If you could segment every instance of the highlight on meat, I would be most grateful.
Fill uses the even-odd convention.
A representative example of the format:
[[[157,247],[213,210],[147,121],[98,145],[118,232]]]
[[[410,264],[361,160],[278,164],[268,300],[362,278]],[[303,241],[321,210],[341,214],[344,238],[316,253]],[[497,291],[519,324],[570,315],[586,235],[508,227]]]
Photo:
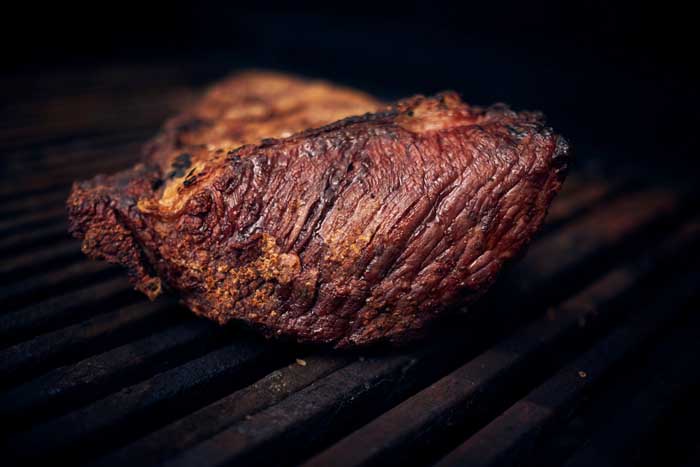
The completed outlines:
[[[504,264],[520,254],[542,224],[549,205],[561,186],[566,172],[569,149],[566,140],[547,127],[540,113],[513,112],[501,104],[488,108],[471,107],[450,91],[432,97],[416,96],[389,106],[363,93],[325,83],[271,73],[247,72],[218,83],[191,109],[166,123],[161,133],[145,147],[143,161],[127,171],[74,184],[67,203],[72,234],[83,240],[83,251],[89,256],[125,266],[135,287],[153,299],[166,289],[175,293],[194,312],[223,324],[233,321],[246,322],[269,336],[282,336],[302,342],[326,343],[341,348],[384,342],[401,343],[417,337],[456,300],[468,304],[480,297],[493,283]]]

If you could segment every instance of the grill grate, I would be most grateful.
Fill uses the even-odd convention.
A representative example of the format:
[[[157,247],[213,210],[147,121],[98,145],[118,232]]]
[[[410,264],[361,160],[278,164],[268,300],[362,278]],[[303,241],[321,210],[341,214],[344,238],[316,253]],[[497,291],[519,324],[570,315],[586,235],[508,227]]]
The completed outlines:
[[[340,354],[313,347],[265,342],[241,328],[222,328],[193,316],[169,298],[150,303],[132,290],[119,269],[83,258],[79,243],[67,237],[63,204],[72,180],[129,166],[138,154],[138,147],[165,117],[191,98],[192,74],[128,68],[99,71],[100,80],[62,73],[59,88],[40,77],[26,106],[1,111],[0,145],[5,153],[0,200],[1,303],[0,326],[0,415],[3,420],[0,443],[5,459],[15,463],[62,460],[100,465],[222,465],[226,464],[335,465],[619,465],[643,460],[647,465],[679,465],[698,456],[691,439],[669,420],[700,412],[692,393],[700,387],[699,361],[700,319],[694,312],[700,275],[697,265],[700,219],[690,191],[651,182],[629,170],[575,171],[552,208],[544,232],[477,308],[440,325],[429,340],[405,349]],[[71,117],[50,125],[39,118],[49,109],[61,108]],[[135,81],[143,84],[144,90],[121,101]],[[95,112],[91,120],[80,115],[76,109]]]

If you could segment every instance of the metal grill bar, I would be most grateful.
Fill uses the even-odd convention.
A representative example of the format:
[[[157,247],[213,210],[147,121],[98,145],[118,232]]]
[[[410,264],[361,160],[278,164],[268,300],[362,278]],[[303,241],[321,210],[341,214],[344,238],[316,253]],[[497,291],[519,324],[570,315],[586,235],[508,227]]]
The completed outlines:
[[[700,374],[697,370],[700,360],[700,355],[697,351],[697,343],[700,338],[700,321],[696,317],[688,325],[683,327],[670,338],[659,350],[659,354],[665,357],[652,363],[647,370],[653,371],[655,376],[653,382],[624,407],[574,455],[565,465],[569,467],[590,466],[612,466],[629,465],[640,461],[644,446],[639,442],[649,438],[661,417],[670,411],[674,403],[685,396],[692,394],[700,385]],[[697,290],[698,281],[693,284]]]
[[[30,230],[37,227],[41,227],[50,224],[60,223],[65,225],[65,207],[61,206],[35,212],[29,212],[28,214],[0,220],[0,236],[4,236],[18,232]]]
[[[173,317],[171,305],[166,300],[154,303],[141,303],[93,318],[87,321],[55,331],[5,349],[0,352],[0,379],[2,385],[24,378],[55,365],[64,363],[69,359],[76,359],[107,348],[112,344],[125,336],[142,334],[149,329],[149,324],[161,322],[167,317]]]
[[[6,148],[13,148],[45,142],[51,142],[64,137],[68,134],[78,137],[86,135],[100,135],[128,131],[149,129],[153,130],[169,115],[190,101],[192,96],[189,92],[184,93],[175,89],[147,98],[137,93],[116,99],[112,96],[107,96],[102,111],[75,114],[73,120],[65,118],[46,123],[39,127],[32,121],[25,125],[18,125],[13,128],[4,129],[0,131],[0,145]],[[76,108],[83,108],[87,105],[96,106],[101,104],[89,101],[89,96],[81,96],[66,100],[63,104]],[[131,118],[124,118],[125,114],[129,114]]]
[[[28,162],[23,159],[28,155],[22,152],[14,164],[9,164],[9,170],[4,174],[6,178],[11,178],[11,184],[0,187],[0,199],[5,203],[15,203],[32,202],[34,197],[43,196],[48,196],[59,191],[67,192],[68,187],[76,180],[90,177],[98,173],[108,173],[128,167],[139,158],[143,135],[134,135],[139,138],[136,143],[132,141],[113,147],[93,147],[84,149],[73,156],[74,160],[63,161],[63,151],[56,150],[49,148],[39,152],[48,154],[39,158]],[[65,196],[60,202],[57,206],[63,206]],[[55,164],[60,161],[56,166],[52,166],[52,162]]]
[[[96,155],[105,156],[112,154],[117,156],[134,151],[136,153],[140,152],[140,144],[152,135],[151,131],[146,132],[141,131],[137,132],[128,132],[112,135],[98,136],[90,138],[71,139],[63,144],[53,145],[33,145],[29,148],[8,153],[5,158],[7,165],[20,171],[29,170],[47,170],[59,167],[64,167],[70,163],[79,163],[95,159]]]
[[[598,205],[602,201],[606,200],[623,191],[632,184],[632,178],[624,178],[622,179],[613,181],[603,180],[589,180],[585,182],[580,182],[569,187],[567,182],[564,187],[558,198],[558,202],[553,204],[550,209],[547,216],[547,224],[544,231],[550,230],[555,227],[561,226],[564,222],[581,215]]]
[[[49,297],[53,294],[73,290],[103,280],[117,272],[116,267],[101,262],[85,261],[66,266],[60,269],[43,273],[39,273],[21,281],[3,287],[0,291],[0,300],[7,309],[11,309]]]
[[[273,372],[250,386],[235,392],[222,399],[143,438],[99,460],[95,465],[118,465],[138,459],[139,465],[152,465],[163,461],[182,450],[194,445],[218,433],[232,424],[273,405],[347,365],[354,359],[343,356],[312,356],[305,358],[303,366],[296,362]]]
[[[24,277],[30,273],[44,269],[48,266],[55,264],[71,260],[78,260],[83,259],[79,243],[70,239],[69,241],[55,245],[51,245],[46,248],[40,248],[35,251],[29,252],[7,260],[0,268],[0,279],[6,280],[10,277],[15,279]]]
[[[59,205],[66,199],[67,195],[63,190],[56,192],[51,192],[33,197],[20,199],[3,203],[0,207],[0,216],[5,217],[17,215],[22,213],[28,209],[43,207],[47,205]]]
[[[11,252],[21,252],[27,248],[40,243],[47,243],[62,239],[67,239],[68,235],[66,231],[66,226],[62,223],[50,225],[35,229],[29,232],[22,232],[9,236],[5,237],[0,240],[0,252],[7,254]]]
[[[0,337],[3,345],[13,343],[62,325],[65,326],[80,319],[95,315],[95,308],[106,302],[112,307],[141,299],[137,294],[131,291],[131,287],[125,278],[119,277],[105,281],[34,304],[18,310],[0,315]]]
[[[16,183],[21,187],[21,191],[8,191],[7,194],[13,196],[14,198],[29,195],[35,194],[35,192],[48,191],[68,187],[74,180],[79,179],[88,178],[92,175],[100,173],[109,173],[127,168],[137,159],[139,153],[125,154],[126,157],[121,158],[108,155],[105,157],[83,164],[79,164],[74,167],[66,167],[65,169],[52,171],[47,174],[34,175],[16,180]]]
[[[111,65],[99,68],[54,70],[50,73],[28,73],[7,75],[0,78],[0,82],[17,92],[20,98],[14,107],[9,104],[0,111],[4,118],[13,121],[18,109],[27,109],[27,103],[33,103],[31,109],[36,108],[35,114],[40,114],[48,99],[55,99],[59,96],[66,96],[115,92],[130,92],[134,87],[134,83],[138,82],[140,88],[156,92],[164,87],[190,83],[193,76],[203,72],[203,69],[183,67],[181,62],[141,65]]]
[[[133,429],[137,427],[135,419],[146,424],[150,413],[160,410],[171,417],[187,406],[187,399],[211,387],[218,387],[219,391],[236,386],[232,382],[247,369],[257,364],[264,368],[260,362],[268,349],[258,343],[247,343],[242,340],[172,370],[167,371],[137,385],[126,388],[107,398],[64,416],[34,427],[30,431],[8,438],[8,444],[21,447],[28,458],[42,458],[50,454],[63,453],[68,458],[81,458],[94,453],[94,449],[120,441],[119,428],[131,420]],[[66,448],[78,442],[82,443],[83,449],[65,452]],[[42,451],[32,451],[31,446],[41,442]]]
[[[15,183],[9,186],[0,186],[0,202],[8,202],[23,197],[29,197],[46,193],[57,190],[65,190],[69,183],[59,181],[53,181],[47,182],[42,186],[27,186],[23,184]]]
[[[636,232],[647,235],[647,231],[652,225],[670,217],[680,206],[680,199],[674,193],[659,191],[644,191],[625,195],[609,202],[605,207],[564,227],[561,235],[547,236],[546,240],[534,244],[525,258],[514,267],[514,274],[520,278],[518,286],[519,293],[532,296],[533,284],[556,281],[567,282],[567,273],[573,273],[583,257],[598,259],[623,239],[632,235]]]
[[[4,408],[0,413],[6,421],[15,423],[22,427],[35,422],[38,414],[49,413],[59,407],[63,410],[71,407],[71,401],[84,404],[107,394],[116,387],[126,386],[151,373],[164,370],[215,346],[219,341],[219,330],[213,323],[199,321],[180,324],[138,340],[86,359],[70,366],[59,367],[33,380],[0,394],[0,407]]]

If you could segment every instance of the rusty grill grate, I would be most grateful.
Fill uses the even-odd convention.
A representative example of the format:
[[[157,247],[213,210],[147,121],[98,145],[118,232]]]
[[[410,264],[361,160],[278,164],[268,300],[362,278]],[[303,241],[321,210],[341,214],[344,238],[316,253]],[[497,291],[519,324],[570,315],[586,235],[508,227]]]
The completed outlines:
[[[524,259],[504,275],[497,287],[471,314],[443,323],[429,340],[405,349],[337,354],[315,348],[267,343],[239,328],[222,329],[190,315],[170,298],[150,303],[132,290],[119,269],[84,259],[78,243],[67,236],[63,205],[71,181],[131,165],[140,145],[164,118],[192,96],[187,86],[164,86],[164,79],[186,84],[191,76],[135,69],[78,78],[67,75],[36,83],[22,105],[2,110],[3,184],[0,188],[0,302],[0,412],[2,457],[12,463],[68,461],[100,465],[222,465],[226,464],[323,465],[619,465],[634,462],[670,466],[697,459],[696,438],[682,428],[700,414],[693,392],[700,387],[700,316],[695,311],[700,273],[697,261],[700,216],[691,191],[669,187],[627,170],[575,171],[551,211],[545,231],[535,241]],[[42,123],[41,115],[58,107],[72,117]],[[143,91],[130,94],[135,79]]]

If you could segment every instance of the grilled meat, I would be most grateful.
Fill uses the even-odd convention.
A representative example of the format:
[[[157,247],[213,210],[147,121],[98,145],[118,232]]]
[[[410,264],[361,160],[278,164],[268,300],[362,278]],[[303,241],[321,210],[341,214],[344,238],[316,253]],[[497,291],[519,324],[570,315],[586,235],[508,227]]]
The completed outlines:
[[[429,98],[417,96],[377,112],[347,118],[315,128],[339,117],[338,113],[362,113],[382,107],[378,100],[324,83],[309,84],[293,79],[297,95],[281,91],[260,99],[255,75],[246,75],[240,87],[227,84],[207,96],[199,107],[167,124],[163,133],[148,148],[145,162],[127,171],[75,184],[68,202],[72,234],[84,239],[83,250],[87,255],[127,266],[135,287],[154,299],[165,286],[175,291],[192,311],[224,324],[234,320],[249,323],[269,335],[288,336],[297,340],[348,347],[385,341],[400,343],[415,337],[455,299],[468,304],[487,291],[504,264],[521,252],[543,222],[548,206],[562,184],[567,165],[568,143],[545,126],[539,113],[514,113],[502,105],[484,109],[468,106],[453,92]],[[297,96],[300,101],[282,106],[289,111],[268,111]],[[251,110],[262,99],[266,112]],[[321,85],[323,92],[311,91]]]

